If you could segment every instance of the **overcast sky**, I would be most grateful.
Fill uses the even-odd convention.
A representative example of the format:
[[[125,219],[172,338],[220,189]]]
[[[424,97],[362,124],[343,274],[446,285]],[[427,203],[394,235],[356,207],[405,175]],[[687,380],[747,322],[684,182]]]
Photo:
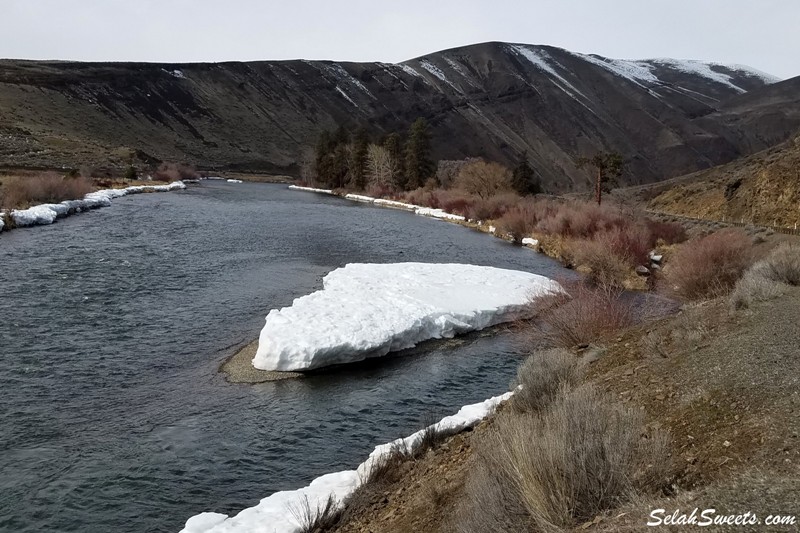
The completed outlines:
[[[628,59],[667,57],[745,64],[786,79],[800,74],[800,0],[468,0],[402,1],[355,0],[0,0],[0,57],[8,58],[177,62],[278,59],[320,59],[397,62],[447,48],[491,40],[554,45],[574,51]]]

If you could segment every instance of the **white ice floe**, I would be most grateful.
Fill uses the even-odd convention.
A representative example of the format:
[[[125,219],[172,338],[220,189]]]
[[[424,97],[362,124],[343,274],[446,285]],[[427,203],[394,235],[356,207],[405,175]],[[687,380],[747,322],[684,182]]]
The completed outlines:
[[[367,479],[373,468],[384,460],[396,449],[405,449],[412,452],[420,446],[424,429],[404,439],[400,439],[377,447],[357,469],[328,474],[315,479],[309,486],[295,490],[277,492],[263,499],[255,506],[243,510],[233,517],[218,513],[204,512],[189,518],[180,533],[298,533],[303,530],[295,514],[306,506],[312,510],[322,508],[331,498],[339,508],[344,505],[344,501]],[[479,403],[462,407],[457,414],[446,417],[433,426],[438,430],[448,432],[458,432],[473,426],[494,412],[500,403],[508,399],[513,393],[508,392]]]
[[[269,311],[252,365],[259,369],[273,371],[299,371],[358,361],[412,347],[425,340],[450,337],[515,319],[533,310],[528,306],[530,298],[561,290],[557,283],[543,276],[525,272],[473,265],[413,263],[381,264],[356,264],[333,270],[323,278],[323,289],[294,300],[292,306]]]
[[[69,200],[56,204],[41,204],[22,210],[11,210],[10,216],[17,227],[52,224],[57,218],[66,216],[70,214],[111,205],[111,200],[126,195],[148,192],[164,192],[185,189],[186,185],[179,180],[168,185],[152,186],[133,186],[122,189],[105,189],[86,194],[83,199]]]
[[[522,239],[521,243],[523,244],[521,245],[533,246],[537,246],[540,242],[536,239],[528,237]]]
[[[238,179],[227,179],[226,181],[229,183],[243,183],[243,181]]]
[[[4,212],[2,211],[0,211],[0,232],[2,232],[5,223],[4,220]]]

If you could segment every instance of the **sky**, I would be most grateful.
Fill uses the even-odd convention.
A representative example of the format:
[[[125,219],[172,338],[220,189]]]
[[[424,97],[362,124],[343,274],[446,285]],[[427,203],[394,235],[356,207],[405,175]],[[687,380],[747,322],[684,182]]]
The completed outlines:
[[[666,57],[744,64],[783,78],[800,75],[800,1],[796,0],[451,0],[424,1],[336,0],[0,0],[0,58],[51,59],[94,61],[211,62],[232,60],[307,59],[398,62],[444,49],[487,41],[501,41],[558,46],[573,51],[627,59]]]

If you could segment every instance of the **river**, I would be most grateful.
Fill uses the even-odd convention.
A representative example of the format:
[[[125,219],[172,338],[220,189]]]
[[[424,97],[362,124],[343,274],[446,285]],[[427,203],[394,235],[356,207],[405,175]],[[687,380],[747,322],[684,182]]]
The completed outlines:
[[[232,514],[277,490],[299,488],[323,473],[356,467],[376,445],[414,432],[425,422],[508,390],[522,347],[511,330],[490,337],[472,334],[461,342],[434,344],[416,353],[301,379],[252,385],[228,384],[217,368],[240,345],[257,337],[269,309],[290,305],[294,298],[318,290],[325,273],[351,262],[460,262],[530,271],[553,277],[566,272],[550,258],[463,227],[398,211],[357,204],[336,197],[291,191],[284,185],[208,182],[181,192],[136,195],[115,200],[111,207],[60,220],[54,225],[14,230],[0,235],[0,531],[27,532],[51,531],[110,532],[178,531],[188,517],[205,510]]]

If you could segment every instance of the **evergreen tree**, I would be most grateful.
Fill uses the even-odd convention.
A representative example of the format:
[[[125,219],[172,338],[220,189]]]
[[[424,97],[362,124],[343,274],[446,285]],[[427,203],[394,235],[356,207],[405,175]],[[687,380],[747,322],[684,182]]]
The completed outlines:
[[[512,185],[515,191],[521,195],[529,195],[541,193],[541,186],[534,170],[527,161],[527,155],[524,156],[513,170],[512,177]]]
[[[431,147],[431,138],[427,122],[423,118],[419,118],[410,126],[408,137],[405,146],[404,156],[406,185],[406,189],[415,189],[422,186],[425,182],[433,173],[434,167],[430,157]]]
[[[395,174],[393,177],[393,181],[395,186],[402,190],[406,189],[406,181],[403,162],[402,140],[400,135],[396,132],[392,132],[383,140],[383,147],[387,150],[391,160],[395,162]]]
[[[369,142],[369,138],[363,128],[359,128],[354,135],[352,148],[350,153],[349,170],[349,185],[356,190],[365,190],[367,182],[366,168],[367,160],[367,153]]]
[[[577,168],[592,167],[594,171],[595,191],[596,202],[600,205],[602,198],[602,192],[607,192],[612,178],[618,177],[622,174],[624,166],[624,161],[620,154],[612,152],[613,153],[599,153],[590,158],[579,158]]]
[[[315,171],[317,179],[321,184],[329,184],[332,170],[332,150],[333,144],[331,134],[326,130],[320,133],[315,147],[314,162]]]

